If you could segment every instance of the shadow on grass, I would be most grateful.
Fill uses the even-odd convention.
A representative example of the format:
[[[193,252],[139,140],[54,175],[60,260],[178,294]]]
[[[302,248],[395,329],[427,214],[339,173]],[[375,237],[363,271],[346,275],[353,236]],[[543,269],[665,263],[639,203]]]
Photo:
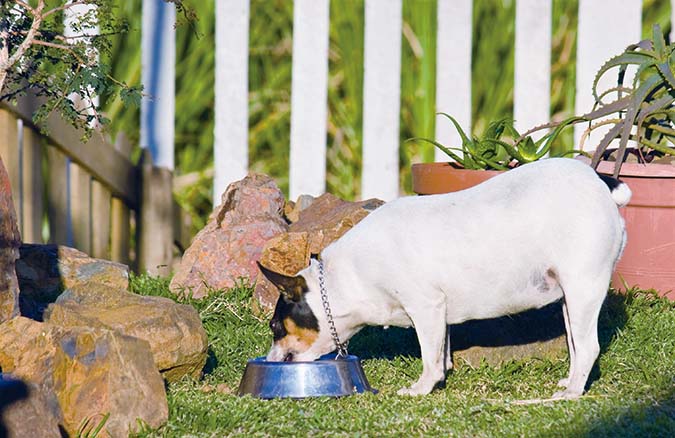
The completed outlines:
[[[548,341],[565,335],[564,321],[560,301],[545,307],[499,318],[483,320],[474,320],[450,326],[452,352],[462,351],[474,347],[484,347],[491,348],[523,345]],[[420,347],[414,329],[367,327],[354,337],[350,345],[350,352],[364,359],[380,358],[392,359],[398,356],[420,357]],[[601,311],[598,329],[601,354],[606,351],[612,340],[624,326],[627,320],[625,308],[627,297],[610,292]],[[589,381],[590,383],[599,377],[597,364]]]
[[[628,319],[626,309],[629,296],[615,292],[610,292],[604,302],[599,316],[598,327],[598,340],[600,347],[600,351],[599,356],[592,369],[586,385],[587,390],[593,382],[600,378],[599,364],[613,340],[626,324]]]
[[[219,363],[215,353],[210,345],[207,352],[207,359],[205,364],[202,370],[203,374],[206,375],[210,374],[218,367]]]

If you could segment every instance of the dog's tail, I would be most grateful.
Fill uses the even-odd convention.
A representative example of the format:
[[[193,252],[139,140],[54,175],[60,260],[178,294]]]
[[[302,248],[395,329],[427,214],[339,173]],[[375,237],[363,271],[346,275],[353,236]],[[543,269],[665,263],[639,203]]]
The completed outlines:
[[[621,181],[615,178],[606,175],[598,174],[599,178],[608,186],[612,198],[619,207],[626,206],[631,199],[632,193],[628,185]]]

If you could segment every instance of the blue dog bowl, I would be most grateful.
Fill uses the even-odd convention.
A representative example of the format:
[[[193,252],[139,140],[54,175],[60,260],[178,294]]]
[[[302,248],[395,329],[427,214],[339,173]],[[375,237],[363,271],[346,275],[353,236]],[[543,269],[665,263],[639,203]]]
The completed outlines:
[[[238,396],[249,395],[263,399],[282,398],[301,398],[325,396],[334,397],[339,397],[366,392],[378,393],[370,387],[358,357],[351,355],[336,360],[336,354],[331,353],[311,362],[267,362],[265,357],[259,357],[248,361],[238,391]]]

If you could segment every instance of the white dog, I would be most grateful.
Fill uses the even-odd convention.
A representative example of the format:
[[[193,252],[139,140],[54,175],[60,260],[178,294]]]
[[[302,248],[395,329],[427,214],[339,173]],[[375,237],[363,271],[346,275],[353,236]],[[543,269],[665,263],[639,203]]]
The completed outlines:
[[[400,390],[400,394],[427,394],[441,381],[452,366],[447,326],[469,320],[497,317],[547,305],[562,298],[570,361],[569,377],[559,383],[566,388],[553,398],[575,398],[581,395],[598,353],[597,322],[614,267],[626,242],[624,224],[617,207],[627,204],[632,194],[626,185],[612,178],[600,177],[587,164],[571,159],[547,159],[516,168],[468,190],[449,194],[401,198],[383,205],[323,251],[320,257],[294,277],[283,276],[261,268],[267,277],[277,285],[282,293],[270,324],[275,338],[267,360],[309,361],[336,348],[320,295],[319,263],[323,263],[325,289],[339,339],[345,342],[366,325],[414,327],[418,336],[423,364],[422,376],[411,387]]]

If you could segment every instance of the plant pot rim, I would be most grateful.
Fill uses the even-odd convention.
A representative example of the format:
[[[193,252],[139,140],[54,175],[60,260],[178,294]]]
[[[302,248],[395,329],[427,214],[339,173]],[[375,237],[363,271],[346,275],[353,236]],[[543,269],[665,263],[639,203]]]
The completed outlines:
[[[431,163],[419,163],[413,164],[411,168],[412,178],[412,189],[414,193],[427,195],[432,194],[438,194],[462,190],[475,185],[504,172],[500,170],[480,170],[466,169],[455,163],[447,162],[435,162]]]
[[[675,178],[675,165],[655,163],[623,163],[621,167],[619,177],[668,178]],[[601,161],[598,165],[597,172],[610,175],[614,173],[615,162],[609,161]]]
[[[490,169],[468,169],[463,167],[459,164],[455,162],[430,162],[428,163],[413,163],[411,167],[417,169],[428,168],[434,170],[441,170],[449,167],[455,170],[460,171],[477,172],[500,173],[504,172],[504,170]]]

